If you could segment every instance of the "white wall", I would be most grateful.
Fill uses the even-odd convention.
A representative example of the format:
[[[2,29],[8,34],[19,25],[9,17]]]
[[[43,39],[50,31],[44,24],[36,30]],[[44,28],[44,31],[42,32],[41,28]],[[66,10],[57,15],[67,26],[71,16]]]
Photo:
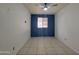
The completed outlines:
[[[56,28],[56,38],[60,40],[64,43],[69,47],[78,53],[79,53],[79,4],[70,4],[65,7],[60,11],[56,14],[56,22],[55,20],[56,24],[55,22]]]
[[[26,41],[30,38],[30,14],[26,8],[25,8],[23,4],[0,4],[0,54],[16,54],[21,47],[22,49],[22,47]],[[15,47],[15,49],[13,52],[13,47]],[[25,22],[25,19],[27,23],[23,23]]]

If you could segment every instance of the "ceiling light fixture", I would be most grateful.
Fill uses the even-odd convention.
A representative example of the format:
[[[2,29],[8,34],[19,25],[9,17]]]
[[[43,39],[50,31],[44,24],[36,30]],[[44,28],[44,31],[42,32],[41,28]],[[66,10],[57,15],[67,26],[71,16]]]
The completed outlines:
[[[48,9],[47,3],[44,3],[44,7],[43,10],[45,11],[49,10]]]
[[[59,5],[57,4],[52,3],[54,4],[51,3],[42,3],[44,4],[40,4],[40,7],[45,11],[47,11],[50,7],[54,6],[52,7],[57,6]]]
[[[43,10],[46,11],[49,9],[46,7],[44,7]]]

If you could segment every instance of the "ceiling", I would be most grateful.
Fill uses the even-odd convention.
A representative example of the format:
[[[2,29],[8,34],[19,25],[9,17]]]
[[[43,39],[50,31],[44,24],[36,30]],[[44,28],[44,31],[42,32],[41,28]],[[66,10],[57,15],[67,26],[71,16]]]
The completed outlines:
[[[66,3],[56,3],[59,5],[55,6],[51,6],[47,11],[45,11],[40,7],[40,3],[28,3],[24,4],[27,9],[33,14],[54,14],[61,10],[61,9],[67,5],[69,4]],[[52,4],[54,4],[53,2]]]

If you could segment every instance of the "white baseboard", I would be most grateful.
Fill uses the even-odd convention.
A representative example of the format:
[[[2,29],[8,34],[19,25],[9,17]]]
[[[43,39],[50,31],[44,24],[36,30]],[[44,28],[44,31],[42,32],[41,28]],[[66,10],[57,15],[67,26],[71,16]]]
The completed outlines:
[[[0,55],[10,55],[12,53],[9,51],[0,51]]]
[[[67,44],[61,40],[57,39],[60,41],[64,44],[69,48],[71,49],[78,54],[79,54],[79,51],[78,51]]]

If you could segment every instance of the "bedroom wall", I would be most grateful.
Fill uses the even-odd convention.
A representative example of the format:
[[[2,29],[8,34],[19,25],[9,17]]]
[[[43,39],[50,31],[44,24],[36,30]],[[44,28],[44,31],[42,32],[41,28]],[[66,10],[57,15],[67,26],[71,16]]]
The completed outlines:
[[[0,4],[0,54],[16,54],[19,50],[30,37],[30,14],[26,8],[25,8],[23,4],[13,4],[15,3],[11,4],[10,3],[8,4]],[[26,24],[25,22],[26,19]]]
[[[55,23],[56,27],[55,25],[56,31],[55,33],[56,35],[55,34],[56,38],[63,42],[65,44],[79,54],[79,4],[75,3],[77,4],[70,4],[65,7],[57,13],[56,14],[55,20],[56,18],[55,22],[57,23]]]

